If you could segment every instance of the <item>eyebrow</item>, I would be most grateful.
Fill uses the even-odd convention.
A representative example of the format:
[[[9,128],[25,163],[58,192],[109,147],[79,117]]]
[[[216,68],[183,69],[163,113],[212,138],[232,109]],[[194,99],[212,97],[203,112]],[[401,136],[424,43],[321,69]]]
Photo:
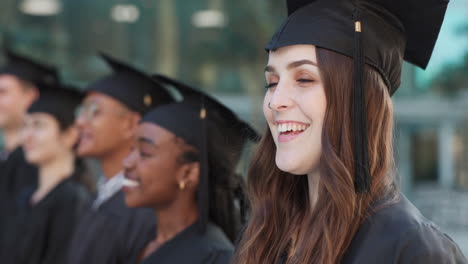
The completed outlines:
[[[138,140],[138,142],[142,143],[146,143],[150,144],[154,146],[156,146],[156,144],[152,139],[143,137],[139,137]]]
[[[300,60],[298,61],[294,61],[287,65],[287,69],[289,70],[293,68],[296,68],[303,65],[312,65],[317,67],[317,63],[313,61],[309,60]],[[265,68],[265,72],[275,72],[275,68],[273,66],[269,65],[268,64]]]
[[[97,100],[90,100],[86,101],[82,102],[82,104],[80,105],[84,106],[95,105],[99,105],[99,101]]]

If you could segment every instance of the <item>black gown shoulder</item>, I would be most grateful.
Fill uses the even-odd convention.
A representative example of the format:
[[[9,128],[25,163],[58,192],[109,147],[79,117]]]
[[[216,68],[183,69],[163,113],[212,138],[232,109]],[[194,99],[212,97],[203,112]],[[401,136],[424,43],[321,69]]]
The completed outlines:
[[[138,256],[142,251],[147,243],[154,237],[156,221],[153,210],[142,208],[128,208],[125,203],[123,191],[119,191],[112,197],[96,209],[89,207],[87,211],[81,220],[76,230],[71,244],[67,263],[74,264],[120,264],[135,263]]]
[[[37,168],[34,166],[26,162],[22,148],[16,148],[12,153],[3,152],[0,161],[0,211],[2,215],[0,218],[0,241],[2,241],[6,231],[6,221],[14,214],[15,208],[15,201],[17,197],[24,188],[33,187],[37,186],[38,179],[37,176]]]
[[[3,263],[27,264],[32,263],[48,263],[52,264],[64,263],[71,237],[78,219],[90,201],[90,196],[83,186],[70,179],[66,179],[60,183],[40,201],[36,205],[31,205],[29,201],[36,188],[36,186],[26,187],[16,196],[14,213],[10,215],[6,223],[5,235],[2,239],[0,254],[0,258]]]
[[[219,227],[212,223],[208,224],[206,232],[202,234],[198,229],[197,222],[179,234],[171,240],[167,242],[145,259],[143,260],[142,264],[226,264],[230,263],[234,249],[232,244],[224,233]]]
[[[33,165],[28,163],[25,159],[23,150],[20,146],[10,153],[6,154],[2,154],[2,159],[0,159],[0,193],[2,196],[9,195],[15,195],[25,187],[30,186],[37,186],[38,181],[37,174],[37,168]]]
[[[433,264],[455,264],[468,263],[462,252],[457,245],[449,236],[444,233],[433,223],[427,219],[401,194],[400,198],[398,202],[381,209],[373,214],[361,225],[353,239],[342,261],[345,264],[370,263]]]

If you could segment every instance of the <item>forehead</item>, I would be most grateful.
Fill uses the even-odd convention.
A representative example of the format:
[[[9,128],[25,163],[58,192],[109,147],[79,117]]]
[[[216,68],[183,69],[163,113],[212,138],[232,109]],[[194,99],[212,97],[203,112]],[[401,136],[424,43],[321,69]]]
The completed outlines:
[[[107,105],[111,107],[124,107],[124,105],[120,103],[120,102],[108,95],[98,92],[97,92],[92,91],[88,93],[83,101],[83,104],[96,104],[100,106],[107,106]]]
[[[20,84],[20,80],[15,76],[10,74],[0,74],[0,88],[2,88],[11,87],[12,85],[17,86],[21,85]]]
[[[316,49],[314,45],[289,45],[291,46],[286,46],[269,52],[268,65],[277,66],[286,65],[292,62],[296,61],[305,60],[309,60],[317,63],[316,54]]]
[[[173,141],[174,137],[175,139],[175,134],[174,134],[168,130],[156,124],[148,122],[143,122],[139,125],[137,134],[139,136],[137,137],[149,139],[154,142],[156,143],[165,142],[169,140]]]

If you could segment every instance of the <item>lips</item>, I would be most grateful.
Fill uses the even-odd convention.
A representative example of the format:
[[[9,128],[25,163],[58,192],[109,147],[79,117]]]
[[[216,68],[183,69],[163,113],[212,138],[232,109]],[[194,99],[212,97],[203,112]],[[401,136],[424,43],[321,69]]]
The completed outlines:
[[[92,135],[89,133],[83,132],[80,134],[79,143],[80,147],[92,144]]]
[[[140,182],[134,177],[129,173],[125,173],[124,178],[122,182],[122,186],[125,188],[135,188],[140,186]]]
[[[128,187],[132,188],[137,187],[141,184],[137,181],[126,178],[124,178],[122,184],[124,187]]]
[[[82,132],[80,135],[80,139],[81,141],[85,141],[91,139],[91,137],[90,133],[88,133]]]

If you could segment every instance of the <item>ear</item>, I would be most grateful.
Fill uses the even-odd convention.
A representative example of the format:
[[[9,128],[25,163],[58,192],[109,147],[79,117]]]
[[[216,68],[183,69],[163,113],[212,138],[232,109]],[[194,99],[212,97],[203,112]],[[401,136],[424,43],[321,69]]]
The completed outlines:
[[[79,137],[79,132],[78,128],[74,125],[72,125],[64,131],[63,131],[61,135],[62,143],[68,148],[72,149],[77,144]]]
[[[129,139],[133,139],[135,137],[141,117],[138,113],[134,112],[128,112],[124,118],[123,123],[124,134],[125,138]]]
[[[187,163],[182,165],[179,172],[176,177],[178,184],[183,184],[186,188],[195,189],[198,187],[200,175],[200,166],[199,162],[190,162],[192,163]]]

